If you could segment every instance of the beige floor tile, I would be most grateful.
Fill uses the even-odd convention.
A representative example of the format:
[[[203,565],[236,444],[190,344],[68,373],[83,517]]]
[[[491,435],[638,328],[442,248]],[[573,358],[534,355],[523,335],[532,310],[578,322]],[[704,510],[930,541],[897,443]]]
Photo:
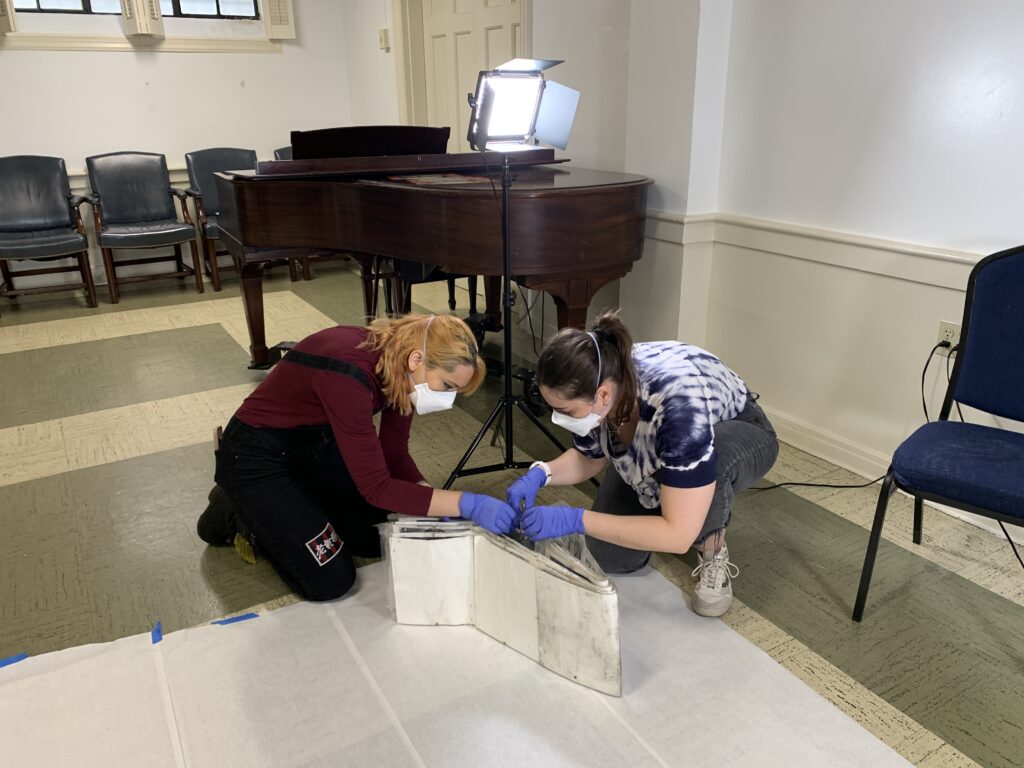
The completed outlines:
[[[76,470],[123,460],[155,452],[156,440],[150,429],[139,419],[141,406],[126,406],[118,408],[70,417],[62,419],[69,469]]]
[[[819,458],[785,443],[780,442],[780,451],[775,463],[765,479],[769,482],[775,483],[801,481],[816,482],[821,477],[837,468],[823,459]]]
[[[1,486],[209,441],[216,426],[224,424],[255,385],[247,383],[220,389],[174,397],[0,430],[0,445],[4,446],[5,457],[0,467]]]
[[[55,419],[0,430],[0,446],[2,450],[0,457],[0,485],[7,485],[46,476],[67,472],[69,468],[61,420]]]
[[[1008,542],[1003,539],[1000,546],[997,545],[989,555],[966,567],[961,571],[960,575],[1020,605],[1024,605],[1024,571],[1013,553]],[[1024,556],[1024,551],[1019,544],[1018,549]]]

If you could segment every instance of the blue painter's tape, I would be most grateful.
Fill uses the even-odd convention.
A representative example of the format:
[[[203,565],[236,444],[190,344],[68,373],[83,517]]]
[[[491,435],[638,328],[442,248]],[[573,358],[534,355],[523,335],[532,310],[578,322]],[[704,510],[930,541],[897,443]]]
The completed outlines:
[[[28,653],[21,653],[19,654],[13,655],[3,659],[0,659],[0,668],[14,664],[28,658]]]
[[[151,632],[151,636],[152,644],[158,644],[162,639],[162,627],[161,622],[158,621]]]
[[[220,625],[227,625],[251,619],[257,618],[260,614],[253,612],[252,612],[237,616],[214,621],[210,622],[213,624]]]

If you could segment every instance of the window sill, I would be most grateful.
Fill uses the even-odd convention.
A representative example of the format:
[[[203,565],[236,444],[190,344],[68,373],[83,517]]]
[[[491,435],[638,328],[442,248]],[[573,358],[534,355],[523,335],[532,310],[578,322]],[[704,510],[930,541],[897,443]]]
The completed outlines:
[[[170,37],[149,39],[120,36],[90,36],[42,33],[14,32],[0,36],[0,50],[116,51],[145,51],[203,53],[211,52],[242,53],[281,53],[281,44],[265,38]]]

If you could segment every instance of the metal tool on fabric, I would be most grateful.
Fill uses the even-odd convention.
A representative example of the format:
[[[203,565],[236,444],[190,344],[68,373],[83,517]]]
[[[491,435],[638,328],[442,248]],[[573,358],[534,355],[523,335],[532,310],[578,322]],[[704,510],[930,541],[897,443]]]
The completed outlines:
[[[531,550],[535,550],[535,545],[526,535],[522,527],[522,520],[526,510],[526,503],[525,499],[520,499],[519,506],[519,516],[516,529],[511,534],[512,538],[526,548]]]
[[[401,518],[381,525],[382,551],[387,562],[391,603],[397,623],[427,625],[471,625],[557,674],[601,692],[617,696],[621,693],[618,598],[616,589],[587,550],[584,537],[579,535],[544,541],[528,548],[513,537],[499,536],[461,520],[441,522],[434,518]]]

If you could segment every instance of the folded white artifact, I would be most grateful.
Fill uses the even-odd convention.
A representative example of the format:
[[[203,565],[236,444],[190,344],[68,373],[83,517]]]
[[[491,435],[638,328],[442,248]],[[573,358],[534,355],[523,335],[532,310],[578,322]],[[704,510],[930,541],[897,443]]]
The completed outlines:
[[[588,552],[582,535],[536,543],[533,550],[509,537],[495,535],[464,521],[440,521],[434,518],[402,518],[381,525],[382,547],[388,566],[389,590],[396,621],[401,624],[432,625],[471,625],[560,675],[606,694],[621,696],[618,598],[616,589]]]

